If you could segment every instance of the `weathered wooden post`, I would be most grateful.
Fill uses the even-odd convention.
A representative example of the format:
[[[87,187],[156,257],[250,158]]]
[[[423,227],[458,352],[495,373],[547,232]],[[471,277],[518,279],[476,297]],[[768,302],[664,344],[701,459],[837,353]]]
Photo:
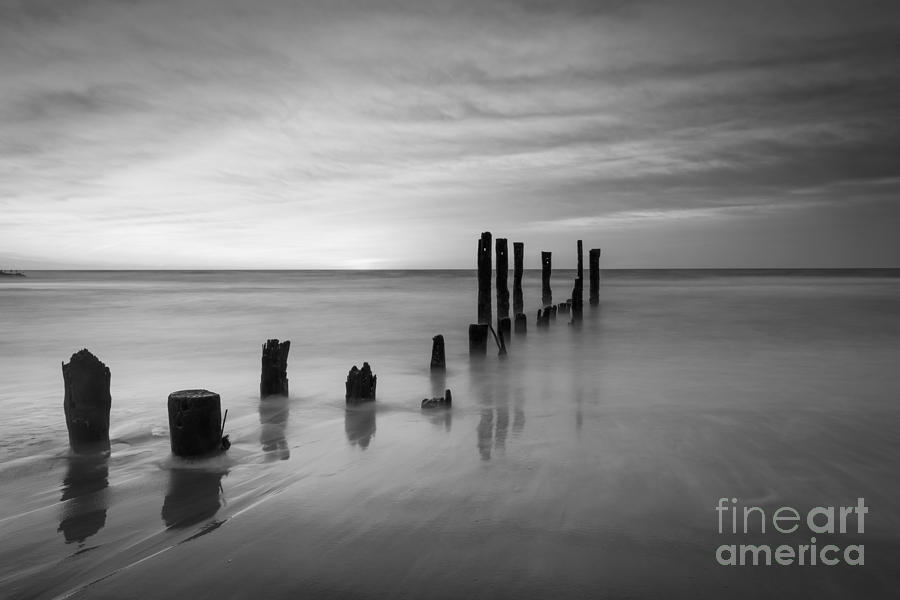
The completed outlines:
[[[209,454],[220,450],[223,444],[222,433],[222,421],[220,396],[216,393],[200,389],[175,391],[168,396],[168,410],[171,451],[177,456],[185,457]]]
[[[486,355],[487,351],[487,344],[489,328],[488,324],[469,324],[469,351],[470,355]]]
[[[483,232],[478,243],[477,265],[478,273],[478,318],[477,320],[479,324],[490,324],[492,319],[491,296],[492,257],[491,256],[492,251],[491,244],[492,236],[490,232]]]
[[[557,315],[557,307],[554,305],[544,308],[546,309],[544,310],[549,312],[549,319],[551,320],[555,320]]]
[[[527,316],[523,313],[518,313],[515,315],[514,328],[514,332],[517,334],[527,334]]]
[[[62,362],[62,371],[64,382],[64,410],[71,449],[77,453],[103,452],[110,450],[109,432],[111,401],[110,388],[111,373],[107,366],[86,349],[82,349],[71,356],[69,364]]]
[[[289,396],[289,391],[287,372],[287,359],[290,348],[290,341],[281,342],[277,339],[269,339],[262,347],[260,395],[263,399],[270,396]]]
[[[433,336],[433,344],[430,368],[433,371],[442,371],[446,369],[445,350],[444,338],[441,334]]]
[[[346,383],[346,392],[345,399],[348,404],[354,404],[367,401],[374,401],[376,392],[377,376],[373,374],[369,363],[365,362],[361,370],[355,364],[349,371]]]
[[[595,306],[599,304],[599,278],[600,274],[599,269],[599,262],[601,254],[601,249],[589,249],[589,286],[589,302],[591,306]]]
[[[583,279],[583,247],[582,240],[577,240],[577,277]]]
[[[508,316],[500,319],[498,326],[498,332],[502,339],[508,342],[511,337],[511,332],[512,326],[511,320]]]
[[[576,278],[574,283],[573,294],[571,309],[571,324],[577,324],[581,321],[582,313],[583,289],[582,278]]]
[[[523,271],[524,251],[524,242],[513,242],[514,258],[513,302],[513,312],[516,316],[524,311],[524,304],[522,286]]]
[[[497,313],[498,331],[500,328],[500,324],[504,318],[509,319],[509,307],[508,266],[508,240],[504,238],[498,238],[496,241],[496,275]]]
[[[551,259],[551,252],[541,251],[542,269],[542,306],[549,306],[552,302],[552,294],[550,284],[552,262]]]

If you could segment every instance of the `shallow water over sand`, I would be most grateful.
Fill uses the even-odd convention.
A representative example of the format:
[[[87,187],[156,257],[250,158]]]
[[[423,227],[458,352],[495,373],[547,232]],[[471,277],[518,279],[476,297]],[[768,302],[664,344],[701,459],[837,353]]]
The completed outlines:
[[[377,597],[757,597],[768,595],[892,597],[900,581],[894,570],[900,556],[898,392],[900,388],[900,278],[859,273],[855,276],[605,273],[599,308],[585,307],[584,325],[575,329],[561,314],[548,330],[535,329],[540,274],[526,274],[529,334],[512,339],[506,359],[468,360],[466,331],[475,314],[475,276],[467,272],[332,272],[34,273],[27,279],[0,283],[0,597],[59,597],[75,591],[92,598],[244,597],[248,596]],[[865,543],[866,567],[721,567],[714,552],[722,542],[713,508],[721,496],[764,507],[854,504],[862,496],[870,508],[865,533],[835,536],[837,544]],[[83,346],[112,369],[112,453],[108,458],[78,459],[67,456],[60,363]],[[166,397],[171,390],[204,387],[220,393],[233,446],[225,456],[188,463],[169,456]],[[260,346],[268,336],[291,340],[289,400],[258,401]],[[367,360],[379,378],[376,404],[345,409],[342,385],[349,367]],[[448,368],[445,381],[429,376],[431,335],[446,337]],[[448,386],[454,392],[453,410],[422,412],[418,403]],[[570,296],[572,272],[556,271],[552,282],[556,302]],[[801,534],[769,543],[808,543]]]

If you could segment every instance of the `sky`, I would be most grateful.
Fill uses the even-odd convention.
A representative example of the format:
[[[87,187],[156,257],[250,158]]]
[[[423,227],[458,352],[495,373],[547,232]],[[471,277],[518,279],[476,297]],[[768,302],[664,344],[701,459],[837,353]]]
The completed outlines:
[[[0,268],[473,268],[480,231],[525,243],[526,267],[539,267],[540,250],[554,251],[554,267],[574,266],[577,238],[588,248],[603,248],[603,268],[900,267],[900,2],[724,0],[511,0],[464,2],[453,0],[0,0]]]

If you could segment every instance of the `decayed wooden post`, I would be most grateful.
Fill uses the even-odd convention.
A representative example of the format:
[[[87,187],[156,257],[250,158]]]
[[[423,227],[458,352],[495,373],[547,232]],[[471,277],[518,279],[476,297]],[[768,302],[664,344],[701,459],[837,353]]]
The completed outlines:
[[[436,397],[428,399],[423,399],[420,407],[424,409],[437,408],[450,408],[452,405],[452,395],[450,389],[446,389],[442,397]]]
[[[111,375],[109,368],[85,348],[71,356],[69,364],[62,363],[62,371],[64,382],[64,410],[71,449],[77,453],[101,452],[110,450],[109,432],[111,401],[110,386]]]
[[[269,339],[262,347],[260,391],[260,397],[265,398],[271,396],[289,396],[289,391],[287,372],[287,359],[290,348],[290,341],[281,342],[277,339]]]
[[[601,254],[601,249],[591,249],[589,252],[589,286],[589,302],[591,306],[595,306],[599,304],[599,278],[600,274],[599,269],[599,262]]]
[[[582,240],[577,240],[577,277],[583,279],[583,247]]]
[[[487,345],[489,329],[488,324],[469,324],[469,351],[470,355],[486,355],[487,351]]]
[[[500,320],[498,326],[498,332],[502,339],[507,342],[511,339],[511,335],[512,323],[510,317],[505,317]]]
[[[366,401],[374,401],[376,392],[377,376],[373,374],[369,363],[364,362],[362,369],[357,368],[355,365],[350,369],[346,383],[346,392],[345,399],[348,404],[353,404]]]
[[[446,368],[444,336],[439,334],[433,337],[433,344],[430,368],[432,371],[439,370],[445,370]]]
[[[552,295],[550,283],[552,263],[551,258],[551,252],[541,251],[542,269],[542,305],[545,306],[552,304]]]
[[[201,389],[172,392],[168,397],[168,411],[171,449],[173,454],[183,457],[204,455],[218,451],[223,447],[221,405],[220,396],[216,393]]]
[[[576,278],[574,284],[571,311],[571,323],[576,324],[581,321],[582,313],[583,291],[583,282],[581,278]]]
[[[478,316],[477,320],[479,324],[490,324],[492,319],[491,296],[492,254],[492,249],[491,244],[492,236],[490,232],[483,232],[478,243],[477,263],[478,275]]]
[[[517,334],[523,334],[527,333],[527,316],[523,313],[517,313],[515,317],[514,326],[514,332]]]
[[[504,238],[498,238],[496,241],[496,274],[497,312],[498,330],[501,322],[505,317],[508,321],[509,315],[509,307],[508,268],[508,241]]]
[[[522,286],[523,271],[524,251],[524,242],[513,242],[514,260],[513,298],[513,312],[515,317],[524,311],[524,304]]]

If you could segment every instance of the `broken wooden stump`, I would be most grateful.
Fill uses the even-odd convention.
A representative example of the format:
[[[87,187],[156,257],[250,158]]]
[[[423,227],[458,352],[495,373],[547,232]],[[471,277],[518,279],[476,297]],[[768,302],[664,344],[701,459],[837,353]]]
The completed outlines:
[[[523,334],[527,333],[527,316],[523,313],[520,312],[515,315],[514,328],[514,332],[517,334]]]
[[[555,305],[551,305],[547,307],[546,306],[545,311],[549,313],[549,319],[551,320],[555,320],[557,315],[557,308]]]
[[[522,313],[524,309],[523,293],[522,288],[524,249],[524,243],[520,242],[513,242],[514,258],[513,298],[513,311],[515,315]]]
[[[487,345],[489,328],[488,324],[469,324],[469,351],[470,355],[486,355],[487,351]]]
[[[589,254],[589,302],[591,306],[595,306],[599,304],[599,278],[600,274],[599,269],[599,262],[601,254],[601,249],[590,249]]]
[[[558,313],[563,314],[569,314],[570,304],[566,302],[562,302],[557,305],[557,309]]]
[[[110,388],[111,373],[107,366],[86,349],[82,349],[71,356],[69,364],[62,362],[62,371],[64,382],[64,410],[71,449],[77,453],[104,452],[110,450],[109,433],[111,401]]]
[[[450,389],[446,389],[443,397],[436,397],[428,399],[428,398],[422,400],[421,407],[423,409],[438,408],[450,408],[452,405],[452,397]]]
[[[445,348],[443,335],[439,335],[433,336],[433,345],[430,366],[431,371],[439,370],[446,370]]]
[[[374,401],[376,392],[377,376],[373,374],[370,366],[368,362],[364,362],[361,370],[355,364],[349,371],[346,383],[346,392],[345,399],[348,404],[352,404],[369,401]]]
[[[492,311],[491,304],[492,251],[491,244],[492,236],[490,232],[483,232],[478,242],[477,259],[478,279],[477,322],[480,324],[490,324]]]
[[[220,394],[201,389],[174,391],[168,397],[168,411],[171,449],[173,454],[182,457],[200,456],[217,452],[223,448],[222,421]]]
[[[549,326],[550,315],[550,311],[549,307],[543,309],[539,309],[537,315],[537,319],[536,323],[537,327],[545,327]]]
[[[552,268],[552,252],[541,251],[542,271],[542,305],[545,306],[552,304],[552,293],[550,285],[551,272]]]
[[[496,275],[497,311],[498,329],[501,319],[509,317],[509,308],[508,267],[508,241],[504,238],[498,238],[496,241]]]
[[[289,391],[287,372],[287,359],[290,348],[290,341],[281,342],[277,339],[269,339],[262,347],[260,395],[263,399],[270,396],[289,396]]]
[[[498,326],[498,332],[502,340],[506,341],[510,340],[511,336],[511,332],[512,326],[511,321],[509,317],[505,317],[500,320]]]

